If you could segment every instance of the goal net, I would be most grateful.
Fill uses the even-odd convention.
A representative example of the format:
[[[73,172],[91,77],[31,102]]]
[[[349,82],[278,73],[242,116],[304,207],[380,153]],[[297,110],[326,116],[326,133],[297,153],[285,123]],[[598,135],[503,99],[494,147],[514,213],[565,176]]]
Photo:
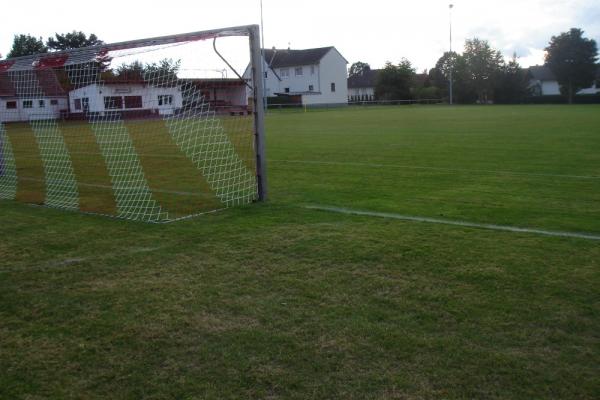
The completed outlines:
[[[262,94],[262,77],[258,27],[253,25],[139,40],[4,60],[0,60],[0,199],[10,200],[150,222],[166,222],[264,199],[266,195]]]

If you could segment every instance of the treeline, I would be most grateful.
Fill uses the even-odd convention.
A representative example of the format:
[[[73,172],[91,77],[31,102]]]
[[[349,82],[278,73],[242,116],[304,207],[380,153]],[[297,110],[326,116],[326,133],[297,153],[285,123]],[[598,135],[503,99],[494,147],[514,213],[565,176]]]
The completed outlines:
[[[97,61],[97,68],[87,71],[88,74],[101,74],[101,78],[106,81],[133,80],[150,80],[159,85],[170,83],[177,79],[177,74],[180,67],[180,60],[164,59],[154,63],[143,63],[136,61],[129,64],[123,64],[113,69],[109,68],[110,60]],[[95,34],[86,34],[80,31],[73,31],[63,34],[58,33],[44,41],[42,37],[38,38],[27,34],[19,34],[14,36],[12,47],[6,57],[10,58],[59,51],[69,50],[104,44]],[[59,78],[66,88],[70,87],[68,76],[71,71],[77,80],[85,80],[82,71],[76,71],[77,67],[67,66],[64,74],[59,74]]]
[[[49,37],[45,42],[40,36],[39,38],[26,34],[15,35],[11,49],[7,55],[7,58],[19,57],[41,53],[47,53],[53,51],[59,51],[79,48],[103,44],[104,42],[98,38],[94,33],[88,36],[84,33],[80,31],[72,31],[72,32],[61,34],[56,33],[53,37]]]
[[[441,98],[448,100],[450,96],[450,82],[452,76],[453,101],[457,103],[478,103],[482,104],[495,103],[521,103],[531,95],[530,78],[527,71],[518,64],[516,53],[507,61],[498,50],[493,48],[488,41],[476,38],[466,40],[462,53],[446,52],[439,59],[434,68],[418,74],[409,60],[403,59],[397,64],[388,63],[376,74],[375,85],[375,100],[412,100]],[[572,102],[574,96],[579,90],[592,86],[597,76],[597,46],[594,40],[584,38],[582,30],[575,28],[552,37],[546,49],[545,63],[555,75],[563,94]],[[369,73],[370,66],[363,62],[353,63],[350,69],[350,76]]]

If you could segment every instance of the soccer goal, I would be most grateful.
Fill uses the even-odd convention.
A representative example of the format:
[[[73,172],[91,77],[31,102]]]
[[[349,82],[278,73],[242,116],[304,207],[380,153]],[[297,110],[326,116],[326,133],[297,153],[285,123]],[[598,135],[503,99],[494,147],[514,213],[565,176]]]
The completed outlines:
[[[166,222],[266,199],[267,192],[264,138],[263,80],[258,26],[252,25],[138,40],[10,59],[0,61],[0,198],[148,222]]]

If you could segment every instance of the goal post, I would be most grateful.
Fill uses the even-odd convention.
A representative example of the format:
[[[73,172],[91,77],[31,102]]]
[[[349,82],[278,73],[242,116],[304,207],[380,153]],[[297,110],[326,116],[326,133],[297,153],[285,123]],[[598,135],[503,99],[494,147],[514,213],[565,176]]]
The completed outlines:
[[[167,222],[225,208],[267,199],[267,170],[265,154],[263,67],[258,25],[249,25],[136,40],[9,59],[0,61],[0,198],[148,222]]]

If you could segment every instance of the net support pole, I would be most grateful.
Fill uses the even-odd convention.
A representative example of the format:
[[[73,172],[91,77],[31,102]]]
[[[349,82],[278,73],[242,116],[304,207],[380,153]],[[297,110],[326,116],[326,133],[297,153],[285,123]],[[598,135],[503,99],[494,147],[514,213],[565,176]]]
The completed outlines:
[[[265,127],[264,122],[265,112],[263,100],[264,88],[263,65],[260,43],[260,29],[258,25],[253,25],[249,27],[249,37],[252,68],[253,94],[253,110],[255,114],[254,123],[254,133],[256,160],[256,166],[258,193],[258,201],[266,201],[268,196],[266,159],[265,146]]]

